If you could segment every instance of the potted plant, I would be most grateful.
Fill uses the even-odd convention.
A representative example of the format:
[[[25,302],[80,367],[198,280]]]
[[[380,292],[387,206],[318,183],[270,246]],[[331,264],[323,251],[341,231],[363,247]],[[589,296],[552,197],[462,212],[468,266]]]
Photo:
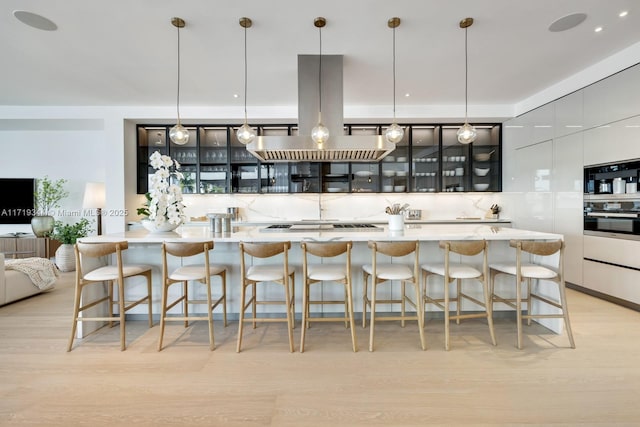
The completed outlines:
[[[60,221],[55,221],[54,231],[52,237],[56,240],[60,241],[61,245],[56,251],[55,256],[56,264],[61,271],[65,272],[74,271],[76,266],[75,262],[74,245],[79,238],[86,237],[89,233],[93,231],[89,222],[85,217],[78,222],[71,224],[64,224]]]
[[[32,230],[37,237],[48,237],[52,232],[55,226],[53,214],[53,209],[60,207],[59,202],[70,194],[65,190],[64,185],[67,181],[64,179],[60,179],[53,181],[46,177],[36,180],[36,187],[34,193],[34,205],[36,214],[31,221]]]

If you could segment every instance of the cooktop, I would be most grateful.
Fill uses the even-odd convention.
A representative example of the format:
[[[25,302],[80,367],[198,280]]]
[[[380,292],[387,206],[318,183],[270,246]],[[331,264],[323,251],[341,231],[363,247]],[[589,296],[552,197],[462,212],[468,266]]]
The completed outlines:
[[[337,223],[335,224],[273,224],[261,229],[260,232],[288,232],[311,231],[383,231],[383,228],[380,227],[373,224],[361,223]]]

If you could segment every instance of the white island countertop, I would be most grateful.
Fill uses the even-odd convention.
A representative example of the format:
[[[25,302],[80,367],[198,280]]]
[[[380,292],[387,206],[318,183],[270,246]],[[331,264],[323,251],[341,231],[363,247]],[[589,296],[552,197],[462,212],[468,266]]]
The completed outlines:
[[[328,230],[278,231],[264,232],[265,225],[234,225],[232,233],[212,233],[208,226],[187,226],[179,227],[175,232],[161,233],[151,233],[143,229],[139,229],[99,236],[89,236],[79,240],[83,242],[92,242],[125,240],[131,243],[160,243],[164,241],[178,239],[188,241],[196,241],[206,239],[212,239],[216,242],[238,242],[242,241],[267,242],[288,240],[294,242],[306,240],[328,241],[337,240],[345,240],[365,242],[371,240],[402,241],[414,240],[425,241],[452,240],[478,240],[483,239],[496,241],[516,239],[537,240],[550,240],[563,238],[562,234],[532,231],[500,226],[477,223],[435,224],[424,224],[406,223],[403,231],[390,231],[386,225],[379,225],[378,231],[350,231]]]

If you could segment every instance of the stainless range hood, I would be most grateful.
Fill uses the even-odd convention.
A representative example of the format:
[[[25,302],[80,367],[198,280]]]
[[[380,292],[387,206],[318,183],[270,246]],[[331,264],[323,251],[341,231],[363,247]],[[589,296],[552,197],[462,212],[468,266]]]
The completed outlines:
[[[247,145],[247,150],[263,162],[301,162],[305,161],[324,162],[340,161],[345,162],[372,162],[379,161],[396,148],[381,135],[344,135],[343,110],[343,55],[322,55],[322,112],[323,124],[328,127],[331,135],[321,150],[311,138],[311,130],[317,124],[319,103],[319,86],[318,81],[319,55],[298,55],[298,117],[299,135],[291,136],[260,136]]]

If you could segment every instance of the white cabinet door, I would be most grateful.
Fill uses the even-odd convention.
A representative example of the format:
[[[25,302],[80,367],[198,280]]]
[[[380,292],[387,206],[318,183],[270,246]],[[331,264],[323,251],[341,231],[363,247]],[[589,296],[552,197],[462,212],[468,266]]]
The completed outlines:
[[[583,236],[582,210],[583,204],[583,184],[582,145],[582,132],[555,139],[553,145],[553,171],[552,188],[554,196],[554,232],[564,235],[566,247],[565,252],[565,276],[567,281],[578,285],[582,284]]]
[[[638,143],[640,131],[640,115],[605,125],[590,129],[584,132],[584,166],[606,163],[617,162],[640,158],[640,144]]]
[[[640,86],[640,65],[629,68],[584,88],[584,124],[586,128],[599,126],[634,116],[640,114],[640,96],[638,96],[638,89]]]
[[[504,123],[502,128],[503,130],[503,140],[502,142],[503,152],[519,148],[530,145],[532,142],[532,125],[528,122],[531,117],[530,112],[521,116],[509,120]]]
[[[554,135],[556,138],[582,131],[583,129],[583,91],[580,90],[563,97],[555,101],[555,114]]]
[[[532,143],[536,143],[548,140],[553,138],[554,134],[555,110],[555,102],[551,102],[540,107],[527,114],[531,114],[530,126],[532,126]]]
[[[515,204],[514,227],[539,231],[548,231],[553,230],[553,200],[551,187],[553,144],[551,140],[516,150],[515,159],[517,173],[512,190],[518,192],[519,198]]]

